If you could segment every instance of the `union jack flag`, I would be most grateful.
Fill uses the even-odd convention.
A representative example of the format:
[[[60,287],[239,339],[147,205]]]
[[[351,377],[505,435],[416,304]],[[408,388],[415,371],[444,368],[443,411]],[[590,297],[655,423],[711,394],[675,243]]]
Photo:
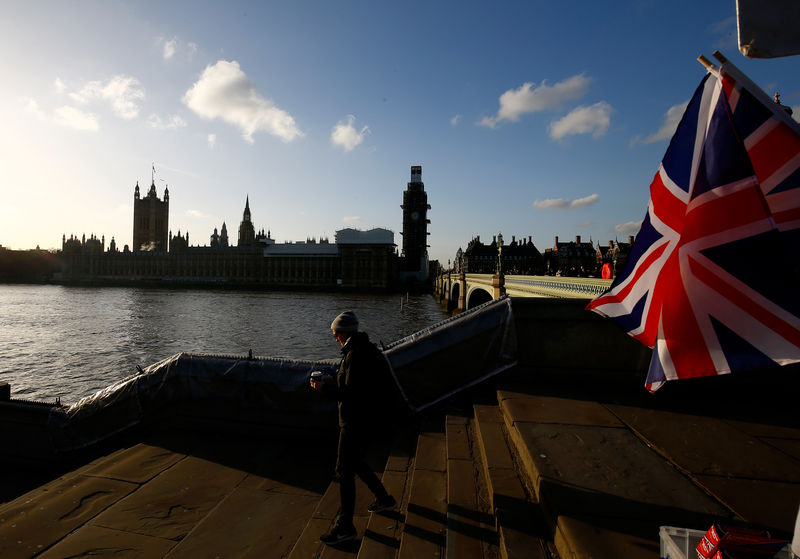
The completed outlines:
[[[670,380],[728,373],[800,362],[800,127],[775,103],[727,60],[719,68],[712,66],[691,99],[651,185],[649,206],[625,268],[606,292],[589,303],[586,308],[618,321],[634,338],[654,349],[646,384],[647,390],[654,391]]]

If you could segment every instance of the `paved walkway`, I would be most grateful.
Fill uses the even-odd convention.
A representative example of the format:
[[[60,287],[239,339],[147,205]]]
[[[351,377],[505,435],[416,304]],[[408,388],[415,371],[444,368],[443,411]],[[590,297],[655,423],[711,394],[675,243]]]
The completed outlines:
[[[622,387],[617,391],[578,374],[566,375],[561,371],[554,375],[540,374],[538,378],[508,383],[496,395],[506,427],[536,496],[550,522],[559,552],[565,557],[638,557],[641,549],[658,552],[658,526],[669,525],[705,530],[713,521],[761,527],[790,538],[800,503],[800,420],[797,415],[797,382],[787,375],[697,380],[665,387],[663,393],[652,395]]]
[[[118,451],[44,485],[0,507],[0,558],[35,557],[45,558],[99,556],[136,557],[281,557],[290,551],[329,484],[336,444],[317,439],[307,444],[243,436],[199,436],[190,432],[170,430],[156,435],[139,444]]]
[[[444,419],[446,409],[433,410],[441,428],[420,433],[415,453],[397,452],[377,467],[404,504],[396,515],[360,515],[357,521],[362,539],[337,551],[319,544],[318,535],[332,523],[338,504],[336,486],[330,483],[335,451],[335,438],[303,430],[307,437],[242,430],[214,435],[202,428],[166,427],[0,506],[0,557],[176,557],[409,558],[430,554],[475,558],[520,557],[602,558],[653,558],[658,552],[658,526],[667,525],[704,529],[714,521],[764,527],[780,534],[790,534],[800,502],[800,423],[796,414],[797,381],[785,376],[765,379],[721,379],[668,386],[653,397],[625,379],[600,379],[562,371],[519,371],[472,395],[458,407],[462,414]],[[359,510],[365,509],[369,494],[359,491]],[[775,391],[775,379],[784,390]]]

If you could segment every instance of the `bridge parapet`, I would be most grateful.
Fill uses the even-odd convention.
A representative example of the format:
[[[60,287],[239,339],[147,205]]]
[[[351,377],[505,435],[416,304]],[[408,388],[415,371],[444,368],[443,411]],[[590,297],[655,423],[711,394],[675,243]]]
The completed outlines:
[[[449,310],[463,311],[491,299],[496,299],[504,295],[519,298],[589,299],[597,297],[610,287],[612,280],[593,278],[509,275],[501,276],[489,274],[443,274],[436,280],[434,289],[439,300],[445,301]]]
[[[519,297],[581,298],[580,299],[597,297],[610,287],[612,280],[607,279],[543,276],[521,276],[509,275],[504,278],[507,295]]]
[[[443,300],[452,294],[453,285],[458,285],[460,297],[477,289],[482,289],[496,299],[498,284],[502,287],[504,293],[513,297],[545,297],[563,299],[591,299],[601,294],[611,286],[611,280],[596,278],[581,278],[546,276],[525,276],[509,275],[503,276],[504,282],[498,282],[499,277],[491,274],[452,274],[441,276],[437,286],[437,293]]]

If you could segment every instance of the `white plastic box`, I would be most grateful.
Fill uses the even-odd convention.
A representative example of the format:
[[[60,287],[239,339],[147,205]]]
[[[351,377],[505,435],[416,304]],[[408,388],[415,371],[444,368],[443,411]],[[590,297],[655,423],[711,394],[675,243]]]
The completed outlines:
[[[668,526],[661,526],[659,531],[660,533],[660,553],[659,557],[662,559],[697,559],[696,547],[706,532],[706,530],[699,530]],[[788,544],[775,555],[775,559],[793,559]]]

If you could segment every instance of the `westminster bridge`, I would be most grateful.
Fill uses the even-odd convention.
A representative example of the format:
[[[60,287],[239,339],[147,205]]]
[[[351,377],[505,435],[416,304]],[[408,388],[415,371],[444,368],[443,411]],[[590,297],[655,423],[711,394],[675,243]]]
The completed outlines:
[[[506,295],[518,298],[565,298],[582,299],[593,298],[604,292],[611,284],[612,280],[595,278],[517,275],[443,273],[436,277],[434,284],[434,293],[440,302],[447,302],[448,310],[462,311]]]

